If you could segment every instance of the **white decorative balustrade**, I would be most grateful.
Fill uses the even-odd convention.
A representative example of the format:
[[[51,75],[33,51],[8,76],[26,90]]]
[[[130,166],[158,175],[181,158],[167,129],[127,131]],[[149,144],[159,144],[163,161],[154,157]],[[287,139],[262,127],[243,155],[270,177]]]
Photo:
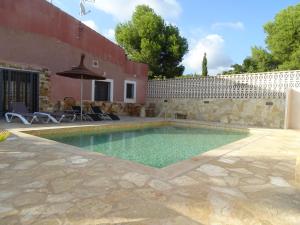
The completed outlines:
[[[152,80],[148,81],[147,96],[149,98],[196,98],[200,99],[221,98],[262,99],[281,99],[285,98],[287,89],[292,88],[300,88],[300,70],[293,71],[287,71],[273,72],[259,73],[245,74],[231,75],[213,76],[205,78],[201,77],[195,78],[181,78],[161,80]]]

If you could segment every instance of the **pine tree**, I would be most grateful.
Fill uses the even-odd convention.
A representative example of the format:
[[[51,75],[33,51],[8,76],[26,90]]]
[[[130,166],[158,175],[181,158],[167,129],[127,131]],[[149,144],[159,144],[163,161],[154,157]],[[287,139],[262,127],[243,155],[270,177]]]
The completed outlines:
[[[207,61],[206,53],[204,53],[204,55],[202,63],[202,76],[206,76],[204,77],[208,76]]]

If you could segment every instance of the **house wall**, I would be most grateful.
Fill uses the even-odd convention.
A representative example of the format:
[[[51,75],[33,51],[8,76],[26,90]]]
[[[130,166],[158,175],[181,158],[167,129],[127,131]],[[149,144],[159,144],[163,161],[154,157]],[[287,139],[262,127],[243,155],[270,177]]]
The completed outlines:
[[[49,78],[51,85],[51,91],[49,91],[49,99],[53,104],[67,96],[71,96],[78,100],[80,97],[80,81],[55,75],[58,72],[66,70],[78,65],[82,53],[86,54],[85,66],[97,73],[114,80],[114,101],[121,102],[124,100],[124,80],[134,80],[137,84],[137,103],[144,103],[148,69],[147,65],[130,61],[125,55],[124,50],[104,37],[89,28],[56,7],[43,0],[20,0],[16,1],[6,0],[0,0],[0,62],[3,64],[13,64],[22,67],[38,67],[48,70]],[[91,100],[91,89],[92,81],[84,81],[84,100]],[[99,68],[93,67],[93,60],[99,61]]]

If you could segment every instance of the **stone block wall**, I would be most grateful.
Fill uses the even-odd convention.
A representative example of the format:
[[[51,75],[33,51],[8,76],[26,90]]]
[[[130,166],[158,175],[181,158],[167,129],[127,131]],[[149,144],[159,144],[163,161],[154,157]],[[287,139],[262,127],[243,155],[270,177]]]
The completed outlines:
[[[143,104],[135,103],[114,102],[94,101],[90,101],[84,100],[83,103],[83,110],[86,112],[91,112],[91,110],[90,106],[93,105],[100,106],[101,108],[104,112],[113,113],[120,115],[133,116],[140,116],[141,110],[144,106]],[[52,104],[52,107],[50,111],[59,111],[68,110],[72,109],[71,105],[80,105],[80,101],[72,101],[68,100],[66,101],[58,101],[54,104]]]
[[[212,122],[218,122],[226,124],[231,124],[245,126],[249,126],[273,128],[284,128],[285,110],[285,99],[173,99],[167,99],[166,103],[164,99],[149,98],[146,105],[155,104],[155,112],[157,116],[161,116],[174,117],[175,113],[186,114],[188,119]]]
[[[53,104],[51,104],[50,100],[51,86],[50,79],[50,75],[49,71],[45,70],[39,73],[39,110],[42,111],[51,111],[53,108]]]

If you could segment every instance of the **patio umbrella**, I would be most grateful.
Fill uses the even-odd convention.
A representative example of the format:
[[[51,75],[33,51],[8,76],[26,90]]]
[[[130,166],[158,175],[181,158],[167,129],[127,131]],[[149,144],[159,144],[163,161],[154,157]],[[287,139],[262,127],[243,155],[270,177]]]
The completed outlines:
[[[80,94],[80,101],[81,111],[80,113],[81,117],[81,121],[82,119],[82,112],[83,106],[82,102],[83,92],[83,80],[103,80],[107,79],[103,77],[102,76],[97,74],[90,70],[85,67],[84,64],[85,55],[83,54],[82,53],[81,58],[80,65],[76,67],[72,67],[71,70],[69,70],[61,72],[55,73],[58,75],[62,76],[76,79],[80,79],[81,83]]]

